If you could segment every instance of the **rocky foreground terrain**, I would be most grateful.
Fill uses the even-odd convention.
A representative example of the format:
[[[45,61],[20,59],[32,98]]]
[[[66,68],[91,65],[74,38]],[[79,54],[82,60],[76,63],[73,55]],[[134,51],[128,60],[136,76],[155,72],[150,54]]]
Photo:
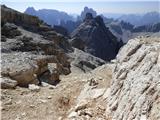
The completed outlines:
[[[15,89],[2,89],[2,98],[1,96],[2,104],[2,119],[6,119],[11,120],[16,119],[28,120],[26,119],[37,120],[47,119],[64,120],[135,120],[160,120],[159,108],[160,110],[160,90],[159,86],[160,74],[159,75],[160,69],[160,43],[159,45],[160,39],[159,37],[139,37],[131,40],[122,48],[117,56],[117,59],[110,63],[101,66],[91,71],[86,73],[82,70],[77,67],[73,66],[71,68],[71,74],[67,75],[60,75],[61,82],[55,86],[42,82],[42,86],[33,89],[29,88],[16,87]]]
[[[1,60],[1,104],[2,120],[159,120],[160,118],[160,38],[159,34],[140,36],[134,39],[129,40],[127,44],[122,47],[118,53],[116,58],[110,62],[107,62],[88,53],[72,47],[68,42],[66,37],[56,32],[52,28],[36,17],[20,13],[4,6],[2,6],[2,13]],[[25,16],[28,20],[24,20]]]

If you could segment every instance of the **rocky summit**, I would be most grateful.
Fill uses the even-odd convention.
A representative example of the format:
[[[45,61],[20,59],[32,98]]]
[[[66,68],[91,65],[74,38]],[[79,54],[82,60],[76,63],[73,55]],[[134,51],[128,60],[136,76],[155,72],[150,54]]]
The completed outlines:
[[[72,45],[73,46],[91,54],[104,60],[110,61],[108,60],[114,59],[120,47],[120,45],[116,38],[109,30],[105,25],[101,16],[97,16],[94,18],[91,13],[87,13],[85,18],[82,24],[75,30],[73,32],[71,35],[71,39],[70,42]]]

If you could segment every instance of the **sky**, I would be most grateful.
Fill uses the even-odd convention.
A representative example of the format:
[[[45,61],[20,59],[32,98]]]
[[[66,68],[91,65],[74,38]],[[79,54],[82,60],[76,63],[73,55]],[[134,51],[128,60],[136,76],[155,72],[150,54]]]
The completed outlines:
[[[45,8],[48,9],[55,9],[60,11],[64,11],[70,14],[80,14],[84,7],[86,6],[90,8],[93,8],[98,14],[109,13],[117,13],[126,14],[137,13],[142,14],[140,13],[145,13],[153,11],[157,11],[160,12],[160,0],[155,1],[153,0],[140,0],[142,1],[136,0],[96,0],[33,0],[25,0],[25,3],[24,0],[1,0],[1,4],[4,4],[8,6],[21,12],[24,12],[27,7],[34,7],[36,10]]]

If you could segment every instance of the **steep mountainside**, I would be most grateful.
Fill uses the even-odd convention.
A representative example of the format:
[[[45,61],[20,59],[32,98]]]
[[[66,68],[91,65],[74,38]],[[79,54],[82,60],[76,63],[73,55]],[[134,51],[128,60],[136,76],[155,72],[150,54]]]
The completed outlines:
[[[95,56],[101,58],[105,60],[109,60],[113,59],[116,55],[120,47],[120,45],[115,36],[106,28],[102,18],[101,16],[98,16],[94,18],[93,17],[91,13],[87,13],[86,16],[86,17],[81,25],[71,34],[71,38],[70,42],[73,46],[82,50],[86,52],[90,53]]]

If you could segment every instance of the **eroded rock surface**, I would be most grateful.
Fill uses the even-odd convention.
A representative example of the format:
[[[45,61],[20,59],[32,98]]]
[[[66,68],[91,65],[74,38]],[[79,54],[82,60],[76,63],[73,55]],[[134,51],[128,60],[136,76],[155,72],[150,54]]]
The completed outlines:
[[[160,114],[158,113],[158,109],[160,98],[160,38],[156,37],[142,37],[140,38],[130,40],[123,48],[122,48],[117,57],[117,61],[116,66],[113,73],[113,81],[112,81],[110,94],[108,100],[107,110],[106,112],[108,117],[110,111],[113,120],[134,120],[132,119],[139,120],[156,120],[160,119]]]

